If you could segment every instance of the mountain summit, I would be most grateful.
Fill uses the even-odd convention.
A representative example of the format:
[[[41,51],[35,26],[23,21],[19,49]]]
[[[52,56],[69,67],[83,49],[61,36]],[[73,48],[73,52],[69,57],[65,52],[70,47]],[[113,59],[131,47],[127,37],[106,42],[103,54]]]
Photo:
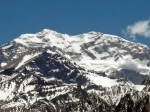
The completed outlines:
[[[145,111],[147,104],[149,87],[140,84],[145,80],[150,79],[150,71],[149,67],[150,57],[150,49],[145,45],[128,41],[120,37],[114,35],[110,35],[92,31],[90,32],[78,35],[72,36],[65,34],[58,33],[52,30],[44,29],[44,30],[35,34],[24,34],[0,47],[1,52],[0,53],[0,93],[5,96],[0,98],[1,102],[0,109],[1,112],[6,111],[11,112],[13,109],[17,112],[43,112],[72,111],[97,111],[99,110],[104,111],[119,112],[126,105],[128,110],[135,110],[141,108]],[[146,105],[143,108],[142,105]]]

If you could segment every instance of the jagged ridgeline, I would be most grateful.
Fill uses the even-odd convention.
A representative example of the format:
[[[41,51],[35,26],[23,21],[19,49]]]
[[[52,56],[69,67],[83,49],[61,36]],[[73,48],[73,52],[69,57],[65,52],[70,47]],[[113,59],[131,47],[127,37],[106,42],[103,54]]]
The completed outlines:
[[[111,35],[94,32],[90,32],[85,34],[74,36],[70,36],[66,34],[62,34],[49,30],[44,30],[36,34],[28,34],[22,35],[18,38],[6,44],[1,47],[0,58],[0,112],[150,112],[149,95],[150,88],[149,85],[149,67],[148,69],[150,51],[148,47],[143,45],[127,41],[119,37]],[[143,81],[143,85],[141,85]]]

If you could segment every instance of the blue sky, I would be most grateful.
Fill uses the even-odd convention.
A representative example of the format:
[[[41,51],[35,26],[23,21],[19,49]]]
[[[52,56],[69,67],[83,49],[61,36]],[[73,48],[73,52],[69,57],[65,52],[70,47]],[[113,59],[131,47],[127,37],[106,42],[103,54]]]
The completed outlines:
[[[84,33],[91,31],[95,31],[110,34],[117,35],[132,41],[134,41],[148,45],[150,48],[150,8],[149,3],[150,5],[150,0],[21,0],[1,0],[0,3],[0,45],[1,45],[14,39],[25,33],[35,33],[41,31],[46,28],[49,29],[54,30],[61,33],[66,33],[70,35],[74,35]]]

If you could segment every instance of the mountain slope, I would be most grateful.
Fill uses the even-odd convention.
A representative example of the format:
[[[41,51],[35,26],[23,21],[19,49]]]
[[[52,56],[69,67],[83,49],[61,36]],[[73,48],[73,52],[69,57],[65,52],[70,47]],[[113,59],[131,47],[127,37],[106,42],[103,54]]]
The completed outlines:
[[[73,63],[66,58],[60,54],[56,52],[47,51],[35,56],[18,67],[18,65],[10,66],[15,68],[13,69],[6,69],[1,72],[1,77],[6,76],[1,82],[0,87],[0,93],[6,97],[1,97],[1,102],[0,106],[1,108],[1,112],[6,111],[10,111],[14,110],[18,112],[21,111],[26,111],[30,112],[31,111],[35,112],[40,111],[44,112],[45,111],[49,111],[56,112],[61,110],[64,111],[74,110],[78,111],[85,110],[85,111],[90,110],[100,110],[104,111],[105,109],[109,111],[114,111],[123,107],[121,102],[125,102],[123,98],[130,98],[134,105],[140,101],[140,100],[145,98],[148,99],[145,86],[136,86],[127,82],[124,80],[110,79],[102,73],[98,73],[86,70],[75,63]]]

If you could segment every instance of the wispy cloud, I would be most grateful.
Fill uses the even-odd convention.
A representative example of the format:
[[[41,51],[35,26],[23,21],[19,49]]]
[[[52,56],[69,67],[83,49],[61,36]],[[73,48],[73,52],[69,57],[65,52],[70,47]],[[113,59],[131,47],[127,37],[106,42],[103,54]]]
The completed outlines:
[[[131,25],[128,25],[126,29],[122,31],[126,37],[127,36],[133,38],[135,41],[137,35],[138,36],[142,36],[146,38],[150,38],[150,19],[148,20],[139,21]]]

